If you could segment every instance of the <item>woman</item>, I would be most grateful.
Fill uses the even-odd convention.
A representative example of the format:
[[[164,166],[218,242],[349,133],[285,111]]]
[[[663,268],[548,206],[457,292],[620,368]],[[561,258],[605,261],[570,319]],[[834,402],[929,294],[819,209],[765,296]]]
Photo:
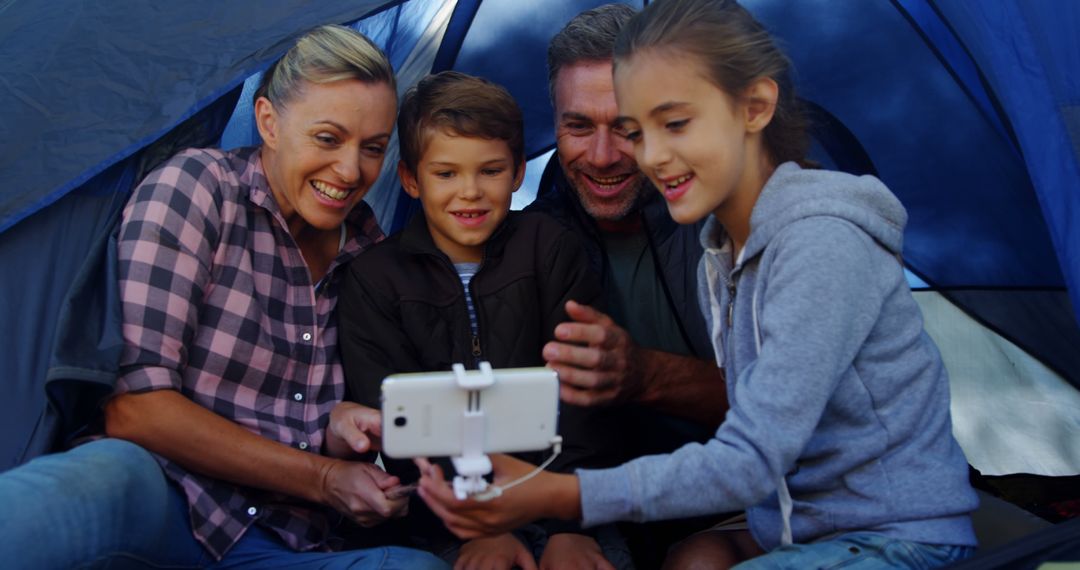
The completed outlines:
[[[118,241],[125,346],[114,396],[105,406],[107,434],[151,451],[161,468],[146,468],[145,456],[114,440],[91,443],[73,453],[86,458],[118,447],[140,476],[116,482],[161,514],[145,518],[150,529],[138,528],[139,541],[103,542],[62,565],[93,561],[108,563],[134,558],[159,565],[419,568],[445,566],[429,554],[397,547],[332,553],[341,542],[334,530],[344,517],[368,527],[405,512],[407,500],[394,491],[399,481],[373,465],[354,459],[369,444],[358,432],[371,419],[343,404],[344,384],[337,348],[336,306],[340,268],[383,235],[363,197],[379,173],[395,119],[396,95],[392,70],[384,54],[362,35],[340,26],[323,26],[303,36],[265,75],[255,97],[255,116],[263,145],[228,152],[192,148],[172,158],[141,182],[124,210]],[[85,526],[106,528],[131,520],[121,512],[110,521],[84,520]],[[92,479],[98,474],[89,468],[82,474]]]

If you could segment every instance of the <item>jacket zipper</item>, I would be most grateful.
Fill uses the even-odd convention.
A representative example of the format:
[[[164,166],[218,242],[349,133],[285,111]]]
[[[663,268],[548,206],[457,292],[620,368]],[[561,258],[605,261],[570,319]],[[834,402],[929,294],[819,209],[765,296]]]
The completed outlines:
[[[484,268],[487,257],[485,248],[481,261],[467,288],[464,288],[464,294],[470,298],[477,318],[477,331],[472,333],[470,325],[471,339],[471,353],[474,359],[473,367],[478,369],[479,363],[482,359],[482,351],[479,333],[483,328],[478,300],[474,294],[476,280],[480,275]],[[466,313],[468,309],[468,305],[466,303]]]
[[[472,334],[472,354],[478,362],[482,354],[479,336],[476,334]]]
[[[478,306],[473,298],[472,291],[475,280],[482,270],[486,259],[486,251],[476,272],[470,282],[468,287],[464,287],[453,263],[443,254],[442,256],[428,253],[440,262],[445,264],[455,278],[458,283],[462,285],[462,290],[464,295],[473,299],[474,303],[473,305],[477,316],[477,332],[474,333],[469,322],[468,305],[468,301],[463,299],[466,320],[465,327],[471,339],[471,348],[470,352],[473,357],[472,368],[477,369],[482,356],[482,352],[480,338],[478,333],[482,328]]]

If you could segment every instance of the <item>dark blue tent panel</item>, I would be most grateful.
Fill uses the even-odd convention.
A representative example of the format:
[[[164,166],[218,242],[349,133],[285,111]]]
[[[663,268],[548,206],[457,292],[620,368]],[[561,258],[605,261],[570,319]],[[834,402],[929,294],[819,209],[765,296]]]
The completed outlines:
[[[1080,40],[1076,32],[1080,17],[1080,3],[1045,0],[996,2],[969,2],[945,0],[937,3],[938,8],[977,62],[1015,132],[1046,223],[1076,311],[1080,311],[1080,158]]]
[[[1039,209],[1022,161],[960,85],[902,11],[887,2],[813,2],[794,10],[784,1],[757,1],[747,3],[768,27],[784,40],[798,73],[797,84],[803,97],[823,107],[850,129],[871,158],[880,177],[901,197],[910,215],[905,251],[905,262],[935,286],[1025,286],[1062,287],[1063,283]],[[804,14],[818,14],[816,25],[808,25]]]
[[[242,3],[196,2],[96,4],[71,0],[54,2],[8,2],[0,7],[0,55],[4,88],[0,100],[4,115],[0,137],[0,168],[6,183],[0,191],[0,232],[63,196],[108,166],[139,150],[276,59],[297,33],[321,23],[353,21],[385,3],[373,0],[305,5],[302,9],[293,0],[267,0],[256,8]]]

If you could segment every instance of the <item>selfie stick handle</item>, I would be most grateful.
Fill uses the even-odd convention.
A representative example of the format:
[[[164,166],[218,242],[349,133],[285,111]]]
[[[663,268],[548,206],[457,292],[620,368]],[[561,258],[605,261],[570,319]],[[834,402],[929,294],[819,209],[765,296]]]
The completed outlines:
[[[469,496],[483,492],[489,485],[482,477],[492,471],[492,465],[488,456],[483,452],[485,435],[485,415],[480,406],[480,391],[494,384],[494,374],[489,362],[479,362],[480,376],[466,377],[464,365],[456,363],[452,366],[459,388],[469,391],[469,408],[464,412],[463,455],[451,458],[457,474],[452,482],[456,498],[463,500]]]

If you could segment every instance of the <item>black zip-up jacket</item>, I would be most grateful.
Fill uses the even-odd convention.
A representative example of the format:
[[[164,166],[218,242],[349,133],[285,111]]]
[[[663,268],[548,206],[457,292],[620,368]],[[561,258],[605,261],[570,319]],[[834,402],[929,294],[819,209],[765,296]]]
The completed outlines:
[[[473,336],[462,284],[451,260],[434,245],[422,211],[415,214],[402,231],[364,252],[348,267],[339,303],[339,313],[346,377],[352,398],[366,406],[378,407],[382,378],[394,373],[448,370],[457,361],[474,370],[480,360],[488,360],[494,368],[544,366],[541,349],[553,336],[555,326],[567,319],[564,306],[569,298],[592,306],[599,298],[599,287],[587,264],[578,237],[542,215],[511,212],[485,245],[484,258],[470,285],[478,320],[478,336]]]
[[[595,306],[601,292],[577,237],[543,214],[512,212],[488,240],[480,268],[469,284],[478,320],[478,336],[472,334],[463,285],[450,259],[434,245],[422,211],[416,213],[403,230],[359,255],[347,268],[338,307],[340,344],[350,398],[368,407],[379,408],[381,380],[393,373],[449,370],[456,361],[473,370],[481,359],[489,361],[494,368],[543,366],[542,346],[553,338],[555,325],[567,320],[564,305],[568,299]],[[559,432],[563,439],[563,451],[549,469],[567,473],[578,467],[600,467],[614,465],[614,461],[603,461],[593,438],[606,442],[615,429],[586,409],[560,403]],[[384,459],[388,471],[408,482],[419,476],[411,462]],[[562,524],[552,521],[544,525],[551,532],[564,532],[578,528],[576,524]],[[536,464],[544,454],[522,455]]]
[[[650,186],[645,201],[640,210],[643,226],[669,307],[693,356],[705,360],[713,360],[714,355],[708,330],[697,300],[697,266],[703,252],[699,236],[703,222],[691,225],[681,225],[672,220],[661,195]],[[605,458],[625,461],[641,455],[669,452],[690,441],[706,441],[714,432],[713,428],[636,405],[607,408],[605,421],[624,425],[622,437],[599,444],[605,451]],[[599,277],[602,289],[606,290],[607,267],[609,260],[596,222],[585,210],[562,170],[557,153],[552,155],[542,176],[536,200],[525,211],[549,214],[580,238],[588,255],[590,267]]]

